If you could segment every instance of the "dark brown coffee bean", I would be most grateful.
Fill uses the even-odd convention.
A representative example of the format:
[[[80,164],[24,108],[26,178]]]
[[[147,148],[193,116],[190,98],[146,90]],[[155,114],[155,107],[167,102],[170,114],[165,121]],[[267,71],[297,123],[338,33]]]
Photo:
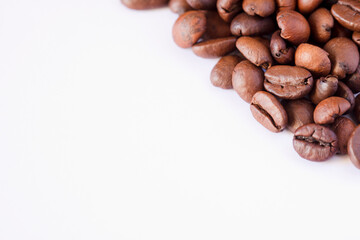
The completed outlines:
[[[229,37],[225,38],[222,38],[214,39],[195,44],[192,48],[193,51],[197,56],[205,58],[218,58],[230,53],[236,49],[235,42],[236,44],[236,37]]]
[[[288,128],[291,132],[295,132],[298,128],[304,125],[315,122],[313,120],[314,105],[309,100],[303,99],[299,99],[297,100],[289,100],[284,102],[284,107],[287,113],[288,119]]]
[[[143,10],[157,8],[165,6],[168,2],[168,0],[121,0],[122,3],[127,7],[131,9],[139,10]]]
[[[270,51],[262,42],[254,38],[250,37],[245,37],[245,36],[239,38],[236,43],[236,46],[240,52],[245,57],[251,62],[257,66],[261,66],[262,68],[267,69],[272,66],[273,62]]]
[[[352,34],[352,38],[355,43],[359,46],[360,46],[360,32],[355,32]]]
[[[179,16],[173,27],[172,33],[174,41],[179,47],[184,48],[188,48],[195,44],[206,31],[206,16],[204,11],[189,11]]]
[[[355,97],[353,93],[349,87],[344,83],[340,81],[338,83],[337,93],[336,91],[335,96],[341,97],[345,99],[350,103],[350,107],[349,111],[352,111],[355,105]]]
[[[274,32],[271,38],[270,47],[271,53],[274,58],[278,63],[283,64],[290,64],[294,61],[295,48],[291,46],[289,46],[283,38],[281,38],[280,34],[280,30],[279,30],[275,32]]]
[[[317,105],[319,103],[323,100],[334,95],[336,93],[338,86],[338,81],[337,77],[329,75],[329,76],[320,78],[315,81],[315,85],[310,95],[310,99],[313,103]]]
[[[218,0],[217,3],[217,10],[220,16],[223,20],[227,22],[231,22],[234,17],[242,10],[242,0]]]
[[[294,135],[293,141],[293,145],[296,152],[303,158],[308,160],[317,162],[324,161],[328,159],[334,155],[338,150],[338,142],[336,134],[330,129],[324,126],[319,125],[315,124],[307,124],[297,129]]]
[[[301,43],[307,42],[309,38],[310,34],[310,28],[309,24],[305,18],[304,16],[297,12],[292,10],[283,10],[278,13],[276,19],[277,17],[277,22],[279,27],[281,30],[281,37],[293,44],[295,45],[299,45]]]
[[[192,8],[200,10],[215,10],[216,8],[216,0],[186,0],[187,2]]]
[[[279,132],[283,130],[287,124],[287,115],[285,110],[279,101],[271,94],[267,92],[263,91],[259,91],[253,96],[250,107],[252,114],[257,121],[270,131],[275,132]]]
[[[235,67],[241,60],[241,58],[237,56],[224,56],[226,57],[222,57],[214,67],[211,72],[210,78],[211,82],[214,86],[219,87],[225,89],[230,89],[233,87],[232,84],[232,77],[233,71]]]
[[[321,48],[314,45],[309,44],[305,43],[301,43],[296,50],[295,55],[295,65],[301,67],[302,67],[308,70],[315,76],[325,76],[329,74],[331,69],[331,64],[330,60],[328,56],[329,54]]]
[[[339,148],[339,153],[342,154],[347,154],[347,145],[351,135],[356,127],[355,123],[351,120],[349,118],[343,117],[338,117],[335,121],[331,126],[331,128],[337,136]]]
[[[274,31],[276,25],[273,19],[269,17],[265,18],[260,17],[256,16],[251,16],[245,13],[241,13],[235,17],[231,23],[230,27],[232,35],[239,36],[261,35],[263,35],[269,33],[273,31]]]
[[[182,14],[193,9],[191,7],[186,1],[187,0],[170,0],[169,3],[169,7],[171,11],[178,14]]]
[[[230,31],[230,27],[229,23],[227,23],[219,16],[217,12],[210,11],[206,11],[206,32],[203,34],[202,39],[205,40],[209,40],[219,38],[229,37],[232,36]]]
[[[360,91],[360,64],[359,64],[356,70],[353,74],[349,75],[346,81],[346,85],[354,92],[352,93],[359,93]]]
[[[355,166],[360,169],[360,124],[353,132],[349,140],[348,145],[348,152],[350,159]]]
[[[320,5],[323,0],[298,0],[298,8],[300,12],[301,13],[305,15],[309,14],[313,11]]]
[[[331,35],[331,31],[334,25],[334,20],[330,12],[330,11],[325,8],[319,8],[311,14],[308,20],[311,30],[311,35],[314,40],[319,43],[325,43],[330,39]]]
[[[305,97],[311,90],[313,85],[313,78],[310,72],[303,68],[294,66],[282,65],[278,65],[270,68],[265,72],[265,77],[264,86],[266,90],[283,99],[297,99]]]
[[[337,21],[344,27],[353,31],[360,31],[360,1],[356,0],[339,0],[337,3],[332,6],[331,11],[332,14]]]
[[[252,16],[257,15],[261,17],[267,17],[274,13],[275,11],[275,0],[243,0],[243,4],[242,5],[244,12],[248,13],[247,14]]]
[[[346,74],[350,74],[354,73],[356,69],[359,64],[359,52],[357,47],[354,42],[349,39],[345,38],[335,38],[328,41],[324,47],[324,50],[329,53],[329,59],[330,57],[332,67],[331,74],[336,76],[340,79],[346,78]]]
[[[350,38],[351,38],[352,32],[348,29],[345,28],[336,21],[334,21],[334,26],[332,30],[331,38],[343,37]]]
[[[357,95],[357,96],[355,100],[354,114],[355,118],[359,125],[360,123],[360,95]]]
[[[249,103],[251,102],[252,98],[256,92],[263,90],[264,74],[261,68],[256,66],[249,61],[245,60],[237,64],[233,72],[232,79],[233,88],[239,95],[243,100]]]
[[[330,124],[334,122],[336,118],[342,115],[350,109],[350,104],[346,99],[339,97],[334,97],[334,96],[326,99],[320,102],[316,107],[314,111],[314,122],[318,124]]]
[[[278,8],[278,11],[287,10],[295,10],[296,8],[296,0],[276,0],[276,4]]]

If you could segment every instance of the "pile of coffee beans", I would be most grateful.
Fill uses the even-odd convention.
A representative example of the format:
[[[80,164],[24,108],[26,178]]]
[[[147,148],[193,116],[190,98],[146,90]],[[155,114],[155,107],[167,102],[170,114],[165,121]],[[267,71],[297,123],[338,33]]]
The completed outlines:
[[[132,9],[150,9],[168,5],[173,12],[179,14],[172,31],[174,41],[180,48],[191,48],[196,55],[205,58],[221,58],[211,71],[210,80],[213,85],[225,89],[234,89],[243,100],[249,103],[251,112],[255,119],[267,129],[276,133],[288,129],[294,133],[293,144],[295,150],[301,157],[313,161],[324,161],[336,154],[348,154],[354,165],[360,169],[360,66],[359,58],[360,34],[360,0],[354,0],[148,0],[121,0],[123,4]]]

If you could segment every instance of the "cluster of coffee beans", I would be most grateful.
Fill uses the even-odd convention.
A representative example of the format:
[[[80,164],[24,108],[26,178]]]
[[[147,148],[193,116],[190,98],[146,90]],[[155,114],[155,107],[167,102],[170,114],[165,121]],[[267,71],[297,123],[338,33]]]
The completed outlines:
[[[272,132],[280,132],[286,128],[294,133],[293,144],[295,150],[301,157],[313,161],[324,161],[336,154],[348,154],[356,167],[360,168],[360,74],[359,55],[358,44],[360,47],[360,0],[354,0],[149,0],[121,0],[128,7],[134,9],[149,9],[168,5],[172,11],[180,15],[173,26],[173,39],[180,48],[190,48],[198,56],[206,58],[221,58],[212,70],[210,79],[213,85],[226,89],[234,89],[243,100],[249,103],[252,114],[259,123]]]

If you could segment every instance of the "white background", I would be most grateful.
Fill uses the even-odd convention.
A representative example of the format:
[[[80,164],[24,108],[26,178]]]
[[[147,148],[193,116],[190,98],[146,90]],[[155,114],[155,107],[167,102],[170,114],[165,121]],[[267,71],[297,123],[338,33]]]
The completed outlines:
[[[292,148],[292,135],[288,132],[274,135],[253,120],[248,105],[241,100],[234,91],[217,89],[210,84],[209,75],[216,60],[205,60],[194,56],[191,50],[180,49],[172,42],[171,27],[177,16],[166,9],[138,12],[124,8],[118,0],[0,0],[0,240],[91,240],[95,239],[146,240],[323,239],[359,239],[360,197],[360,172],[352,165],[347,157],[336,157],[325,163],[315,163],[300,159]]]

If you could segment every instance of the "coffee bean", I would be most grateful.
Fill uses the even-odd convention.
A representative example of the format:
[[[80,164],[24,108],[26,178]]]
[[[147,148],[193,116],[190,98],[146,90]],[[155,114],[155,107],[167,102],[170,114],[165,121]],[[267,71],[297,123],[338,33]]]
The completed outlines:
[[[239,38],[236,43],[236,46],[240,52],[245,57],[251,62],[257,66],[261,66],[262,68],[267,69],[272,66],[273,62],[270,51],[263,43],[256,39],[251,37],[245,37],[245,36]]]
[[[243,100],[249,103],[251,102],[252,98],[256,92],[263,90],[264,74],[261,68],[256,66],[249,61],[245,60],[237,64],[233,72],[232,79],[233,88],[239,95]]]
[[[268,49],[270,49],[270,40],[266,38],[257,36],[254,36],[253,38],[259,41]]]
[[[360,124],[353,132],[349,140],[348,145],[348,153],[350,157],[350,159],[355,166],[360,169]]]
[[[305,15],[306,15],[310,13],[316,9],[321,3],[324,0],[298,0],[298,8],[300,12],[301,13]]]
[[[169,3],[169,7],[171,11],[178,14],[182,14],[193,9],[191,7],[186,1],[187,0],[170,0]]]
[[[278,65],[272,67],[265,72],[265,79],[264,86],[266,90],[283,99],[297,99],[305,97],[311,90],[313,85],[313,78],[310,72],[303,68],[294,66],[282,65]]]
[[[360,64],[359,64],[356,70],[353,74],[349,75],[347,79],[346,80],[346,84],[353,92],[354,93],[359,93],[360,91]]]
[[[284,107],[287,113],[288,119],[288,128],[291,132],[295,132],[298,128],[304,125],[315,122],[313,120],[314,105],[309,100],[303,99],[298,99],[296,100],[292,100],[284,101]]]
[[[280,34],[280,30],[279,30],[275,32],[274,32],[271,38],[270,47],[271,53],[274,58],[278,63],[283,64],[290,64],[294,61],[295,48],[291,46],[289,46],[283,38],[281,38]]]
[[[192,49],[195,54],[200,57],[207,58],[214,58],[221,57],[235,50],[236,48],[235,44],[236,42],[236,37],[229,37],[225,38],[222,38],[205,41],[197,44],[193,45]]]
[[[308,70],[315,76],[325,76],[329,74],[331,69],[331,63],[329,58],[329,54],[321,48],[317,46],[305,43],[301,43],[296,50],[295,55],[295,65],[301,67],[302,67]]]
[[[168,2],[168,0],[128,0],[121,0],[122,3],[127,7],[131,9],[139,10],[143,10],[157,8],[165,6]]]
[[[317,105],[319,103],[323,100],[334,95],[336,92],[338,88],[338,81],[337,77],[329,75],[329,76],[320,78],[315,81],[315,85],[310,95],[310,99],[313,103]]]
[[[347,85],[340,81],[338,83],[337,93],[336,91],[335,96],[341,97],[345,99],[350,103],[350,107],[349,111],[352,111],[355,105],[355,97],[351,90]]]
[[[206,15],[206,30],[202,37],[203,40],[209,40],[219,38],[229,37],[232,36],[230,29],[229,24],[222,19],[217,12],[209,11],[205,11]]]
[[[355,123],[351,120],[349,118],[343,117],[338,117],[335,121],[331,126],[331,128],[337,136],[339,148],[339,153],[342,154],[347,154],[347,148],[348,140],[349,140],[352,133],[356,127]]]
[[[354,42],[349,39],[345,38],[333,38],[324,46],[324,50],[329,53],[329,59],[330,57],[332,67],[331,74],[336,76],[340,79],[346,78],[346,74],[350,74],[354,73],[356,69],[359,64],[359,52],[357,47]]]
[[[263,91],[259,91],[253,96],[250,107],[252,114],[257,121],[270,131],[275,132],[280,132],[286,127],[287,123],[287,115],[285,110],[279,101],[271,94],[267,92]]]
[[[352,31],[348,30],[350,29],[347,29],[341,25],[336,21],[334,21],[334,26],[331,33],[331,38],[343,37],[350,38],[352,34]]]
[[[278,8],[279,11],[286,10],[295,10],[296,6],[296,0],[276,0],[276,4]]]
[[[261,17],[267,17],[274,13],[275,11],[275,0],[243,0],[243,4],[242,5],[244,12],[248,13],[247,14],[252,16],[257,15]]]
[[[295,45],[299,45],[301,43],[307,42],[309,38],[310,34],[310,28],[309,24],[305,18],[304,16],[297,12],[292,10],[283,10],[278,13],[276,18],[277,20],[278,25],[281,30],[281,37],[286,40]]]
[[[192,8],[200,10],[212,10],[216,9],[216,0],[186,0],[187,2]]]
[[[234,17],[242,10],[242,1],[240,0],[218,0],[217,3],[217,9],[220,16],[223,20],[227,22],[231,22]]]
[[[319,8],[311,14],[308,20],[311,30],[311,35],[314,40],[319,43],[325,43],[330,39],[331,35],[331,31],[334,25],[334,20],[330,12],[330,11],[325,8]]]
[[[334,155],[338,150],[338,142],[336,134],[330,129],[324,126],[319,125],[311,123],[303,126],[297,129],[294,135],[293,141],[293,145],[296,152],[303,158],[308,160],[317,162],[324,161],[328,159]]]
[[[355,100],[354,114],[355,118],[359,125],[360,123],[360,95],[357,95],[357,96]]]
[[[274,21],[271,17],[264,18],[256,16],[252,16],[248,15],[245,13],[241,13],[235,17],[232,21],[230,27],[232,35],[239,36],[261,35],[274,31],[276,25]]]
[[[360,31],[360,2],[357,0],[339,0],[336,5],[335,3],[331,8],[331,12],[335,19],[342,25],[348,29],[352,30],[353,31]]]
[[[226,57],[222,57],[214,67],[211,72],[210,78],[211,82],[214,86],[219,87],[225,89],[230,89],[233,87],[232,84],[232,77],[233,71],[235,67],[241,60],[241,58],[237,56],[224,56]]]
[[[350,109],[350,104],[346,99],[339,97],[330,97],[320,102],[316,107],[314,111],[314,122],[318,124],[330,124],[334,122],[336,118],[342,115]]]

